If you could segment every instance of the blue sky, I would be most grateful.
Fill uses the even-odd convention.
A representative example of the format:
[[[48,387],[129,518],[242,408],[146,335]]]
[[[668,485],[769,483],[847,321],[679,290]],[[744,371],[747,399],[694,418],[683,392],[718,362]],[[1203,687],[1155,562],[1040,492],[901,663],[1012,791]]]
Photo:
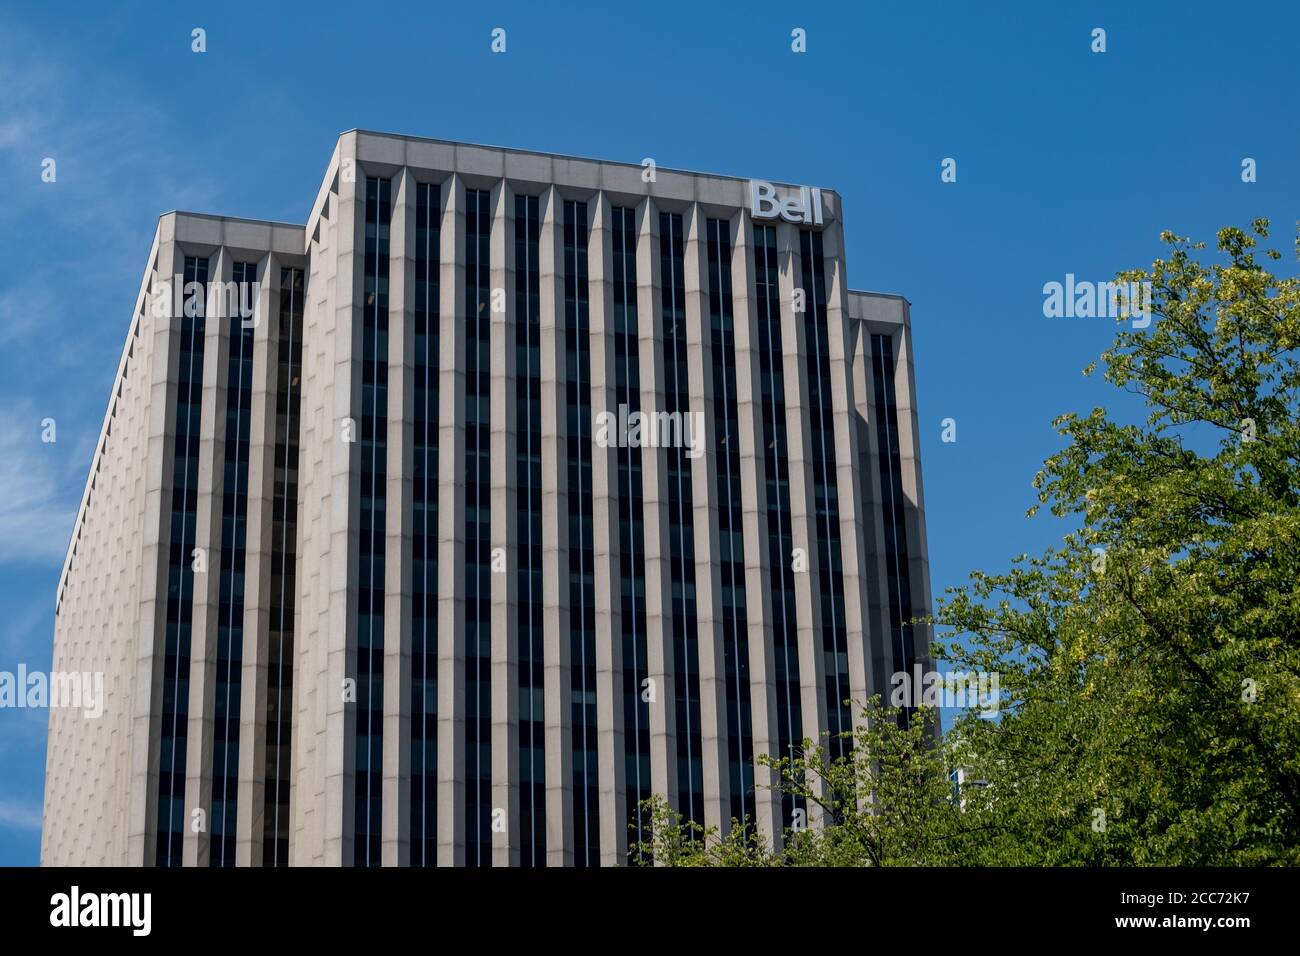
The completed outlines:
[[[1108,319],[1044,319],[1042,285],[1070,273],[1096,282],[1159,256],[1162,228],[1211,240],[1217,227],[1270,216],[1279,248],[1289,249],[1300,206],[1300,128],[1293,62],[1300,17],[1291,3],[1048,3],[1003,3],[702,4],[637,4],[616,12],[604,4],[381,4],[46,4],[0,13],[0,582],[0,670],[49,669],[56,580],[158,214],[171,209],[303,221],[338,133],[356,127],[528,148],[819,185],[843,194],[850,285],[905,294],[912,304],[932,573],[936,591],[1054,542],[1061,529],[1046,518],[1025,520],[1035,467],[1059,445],[1048,423],[1058,412],[1114,403],[1109,390],[1079,372],[1112,338]],[[37,862],[46,713],[0,709],[0,865]],[[489,52],[492,28],[507,30],[507,53]],[[957,443],[941,443],[939,422],[957,419]],[[192,28],[207,30],[207,53],[190,52]],[[791,53],[790,31],[807,30],[807,53]],[[1106,29],[1107,52],[1090,52],[1092,28]],[[1256,159],[1258,182],[1242,183],[1242,158]],[[40,442],[44,417],[57,420],[57,442]],[[57,159],[57,182],[41,182],[43,158]],[[941,183],[940,163],[957,160],[957,182]]]

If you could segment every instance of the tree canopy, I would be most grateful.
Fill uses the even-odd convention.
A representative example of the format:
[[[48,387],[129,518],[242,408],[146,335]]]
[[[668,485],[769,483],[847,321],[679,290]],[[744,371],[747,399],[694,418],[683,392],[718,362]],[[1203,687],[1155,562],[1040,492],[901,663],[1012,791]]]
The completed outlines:
[[[1147,268],[1120,273],[1121,283],[1150,283],[1152,322],[1144,328],[1121,328],[1099,361],[1106,383],[1139,397],[1148,412],[1141,421],[1119,421],[1105,408],[1061,415],[1053,422],[1064,443],[1033,479],[1039,502],[1069,527],[1060,545],[1036,556],[1019,555],[1000,573],[973,572],[969,584],[948,590],[935,612],[937,656],[956,669],[999,674],[1002,708],[993,721],[966,711],[942,737],[926,732],[927,711],[909,722],[871,701],[846,761],[829,761],[821,742],[807,741],[796,759],[772,762],[780,787],[825,810],[825,825],[785,833],[780,851],[748,825],[706,832],[656,801],[651,855],[667,865],[1243,865],[1300,863],[1300,279],[1271,273],[1280,252],[1258,249],[1270,226],[1259,219],[1249,229],[1223,228],[1212,254],[1204,244],[1165,232],[1168,253]],[[982,784],[953,799],[948,773],[957,767]]]

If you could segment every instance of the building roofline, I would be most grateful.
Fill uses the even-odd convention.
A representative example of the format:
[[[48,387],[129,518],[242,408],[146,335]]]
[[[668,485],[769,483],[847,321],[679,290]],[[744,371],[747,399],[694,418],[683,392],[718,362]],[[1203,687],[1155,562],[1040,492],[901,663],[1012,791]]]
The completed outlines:
[[[849,295],[862,295],[880,298],[888,298],[901,300],[910,307],[911,301],[902,294],[866,290],[848,289]]]
[[[485,149],[506,153],[581,162],[592,162],[641,170],[643,163],[606,159],[598,157],[456,140],[361,128],[351,128],[340,133],[339,139],[351,133],[439,144],[449,146],[461,146]],[[656,163],[655,168],[660,171],[695,177],[706,177],[737,182],[750,182],[753,177],[742,176],[666,166]],[[836,189],[823,187],[822,191],[839,197],[840,193]],[[791,180],[771,180],[786,185],[792,184]]]
[[[277,226],[295,229],[305,229],[305,223],[299,223],[250,217],[232,216],[184,210],[172,209],[159,215],[159,221],[169,216],[181,216],[218,221],[236,222],[257,225]]]
[[[640,172],[645,168],[641,163],[510,146],[504,146],[354,127],[339,133],[305,223],[304,249],[308,248],[322,216],[334,181],[339,172],[345,140],[352,137],[354,156],[359,162],[369,162],[356,155],[356,143],[363,137],[394,142],[430,144],[451,149],[481,150],[499,154],[534,158],[552,162],[582,163]],[[657,171],[690,179],[742,184],[753,181],[753,177],[686,169],[655,164]],[[834,198],[836,210],[842,210],[843,198],[837,188],[820,187],[823,194]],[[791,187],[799,183],[784,179],[771,179],[773,184]]]

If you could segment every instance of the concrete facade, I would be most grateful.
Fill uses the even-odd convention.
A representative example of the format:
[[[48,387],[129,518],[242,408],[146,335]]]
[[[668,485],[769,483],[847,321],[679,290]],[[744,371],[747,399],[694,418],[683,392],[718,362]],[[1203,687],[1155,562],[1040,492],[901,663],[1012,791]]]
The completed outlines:
[[[41,863],[55,865],[619,865],[629,858],[629,788],[645,766],[651,793],[698,798],[705,824],[727,827],[737,805],[775,838],[792,821],[753,755],[779,752],[794,698],[777,690],[797,669],[798,738],[822,739],[841,720],[836,691],[856,702],[888,691],[890,674],[929,659],[929,630],[905,622],[930,610],[930,594],[909,311],[904,298],[849,290],[839,194],[820,190],[820,223],[754,218],[747,180],[406,137],[351,130],[340,137],[304,227],[170,212],[159,223],[57,593],[54,670],[104,672],[107,707],[99,720],[52,708]],[[589,395],[590,414],[615,413],[632,365],[642,410],[666,410],[673,389],[703,421],[702,450],[675,479],[668,449],[588,443],[573,396]],[[201,318],[202,358],[178,319],[170,284],[202,260],[210,284],[256,263],[251,375],[232,358],[236,327],[221,313]],[[594,610],[594,687],[580,693],[573,615],[587,601]],[[490,309],[466,276],[485,228]],[[487,555],[467,553],[468,522],[484,514],[490,530]],[[586,707],[595,708],[592,769],[576,748]],[[422,616],[415,580],[436,565],[432,617]],[[540,543],[517,504],[530,490],[541,497]],[[540,684],[523,694],[531,633],[541,649]],[[466,761],[483,761],[491,787],[474,799]],[[491,563],[485,620],[472,604],[483,563]],[[591,562],[571,568],[590,507]],[[423,640],[437,665],[417,682],[411,674]],[[226,446],[234,412],[247,430],[247,451]],[[536,197],[537,220],[515,220],[520,197]],[[160,797],[183,764],[183,802]],[[580,292],[567,263],[581,254],[587,281]],[[572,361],[575,330],[585,324],[584,363]],[[775,555],[793,564],[786,599]],[[684,382],[672,355],[680,336],[685,340]],[[177,416],[198,403],[197,434]],[[422,522],[437,514],[428,542],[415,543]],[[175,696],[173,727],[163,727],[163,702]],[[571,474],[584,507],[570,515]],[[488,352],[475,351],[474,329],[486,329]]]

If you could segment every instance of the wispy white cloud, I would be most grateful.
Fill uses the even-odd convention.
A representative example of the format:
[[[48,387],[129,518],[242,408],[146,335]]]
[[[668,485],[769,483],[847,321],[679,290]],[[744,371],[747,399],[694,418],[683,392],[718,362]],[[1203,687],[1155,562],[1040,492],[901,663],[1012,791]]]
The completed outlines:
[[[0,564],[58,562],[63,557],[75,515],[75,505],[70,505],[70,485],[54,444],[41,441],[41,417],[28,405],[0,413]]]
[[[0,825],[8,828],[25,830],[40,829],[42,822],[42,807],[38,804],[26,803],[9,797],[0,797]]]
[[[172,208],[212,209],[218,192],[214,179],[175,133],[175,119],[163,113],[144,91],[132,87],[111,63],[70,59],[51,38],[0,22],[0,177],[6,180],[5,202],[0,203],[0,254],[6,266],[0,274],[0,399],[17,392],[41,404],[79,405],[97,427],[102,395],[65,391],[68,381],[104,381],[104,370],[113,368],[128,324],[156,216]],[[57,181],[42,182],[42,160],[48,156],[57,162]]]
[[[209,174],[175,134],[175,118],[166,115],[110,61],[73,60],[55,39],[0,20],[0,177],[6,181],[5,200],[0,207],[0,355],[0,565],[47,565],[57,574],[72,527],[111,381],[145,262],[154,216],[171,208],[212,208],[217,191]],[[58,445],[40,442],[41,419],[57,417]],[[49,155],[57,160],[57,183],[41,183],[41,159]]]
[[[0,161],[14,177],[14,186],[0,210],[0,222],[37,214],[49,224],[95,238],[112,257],[135,253],[135,241],[142,208],[158,214],[172,208],[206,208],[216,192],[214,182],[183,161],[175,140],[167,135],[175,124],[157,108],[123,87],[114,73],[98,71],[93,63],[64,63],[41,38],[12,32],[0,40]],[[55,183],[41,182],[42,162],[48,156],[57,162]],[[75,193],[76,202],[49,200],[53,189]]]
[[[30,118],[24,117],[9,116],[0,121],[0,149],[10,149],[30,140],[33,132],[33,124]]]

